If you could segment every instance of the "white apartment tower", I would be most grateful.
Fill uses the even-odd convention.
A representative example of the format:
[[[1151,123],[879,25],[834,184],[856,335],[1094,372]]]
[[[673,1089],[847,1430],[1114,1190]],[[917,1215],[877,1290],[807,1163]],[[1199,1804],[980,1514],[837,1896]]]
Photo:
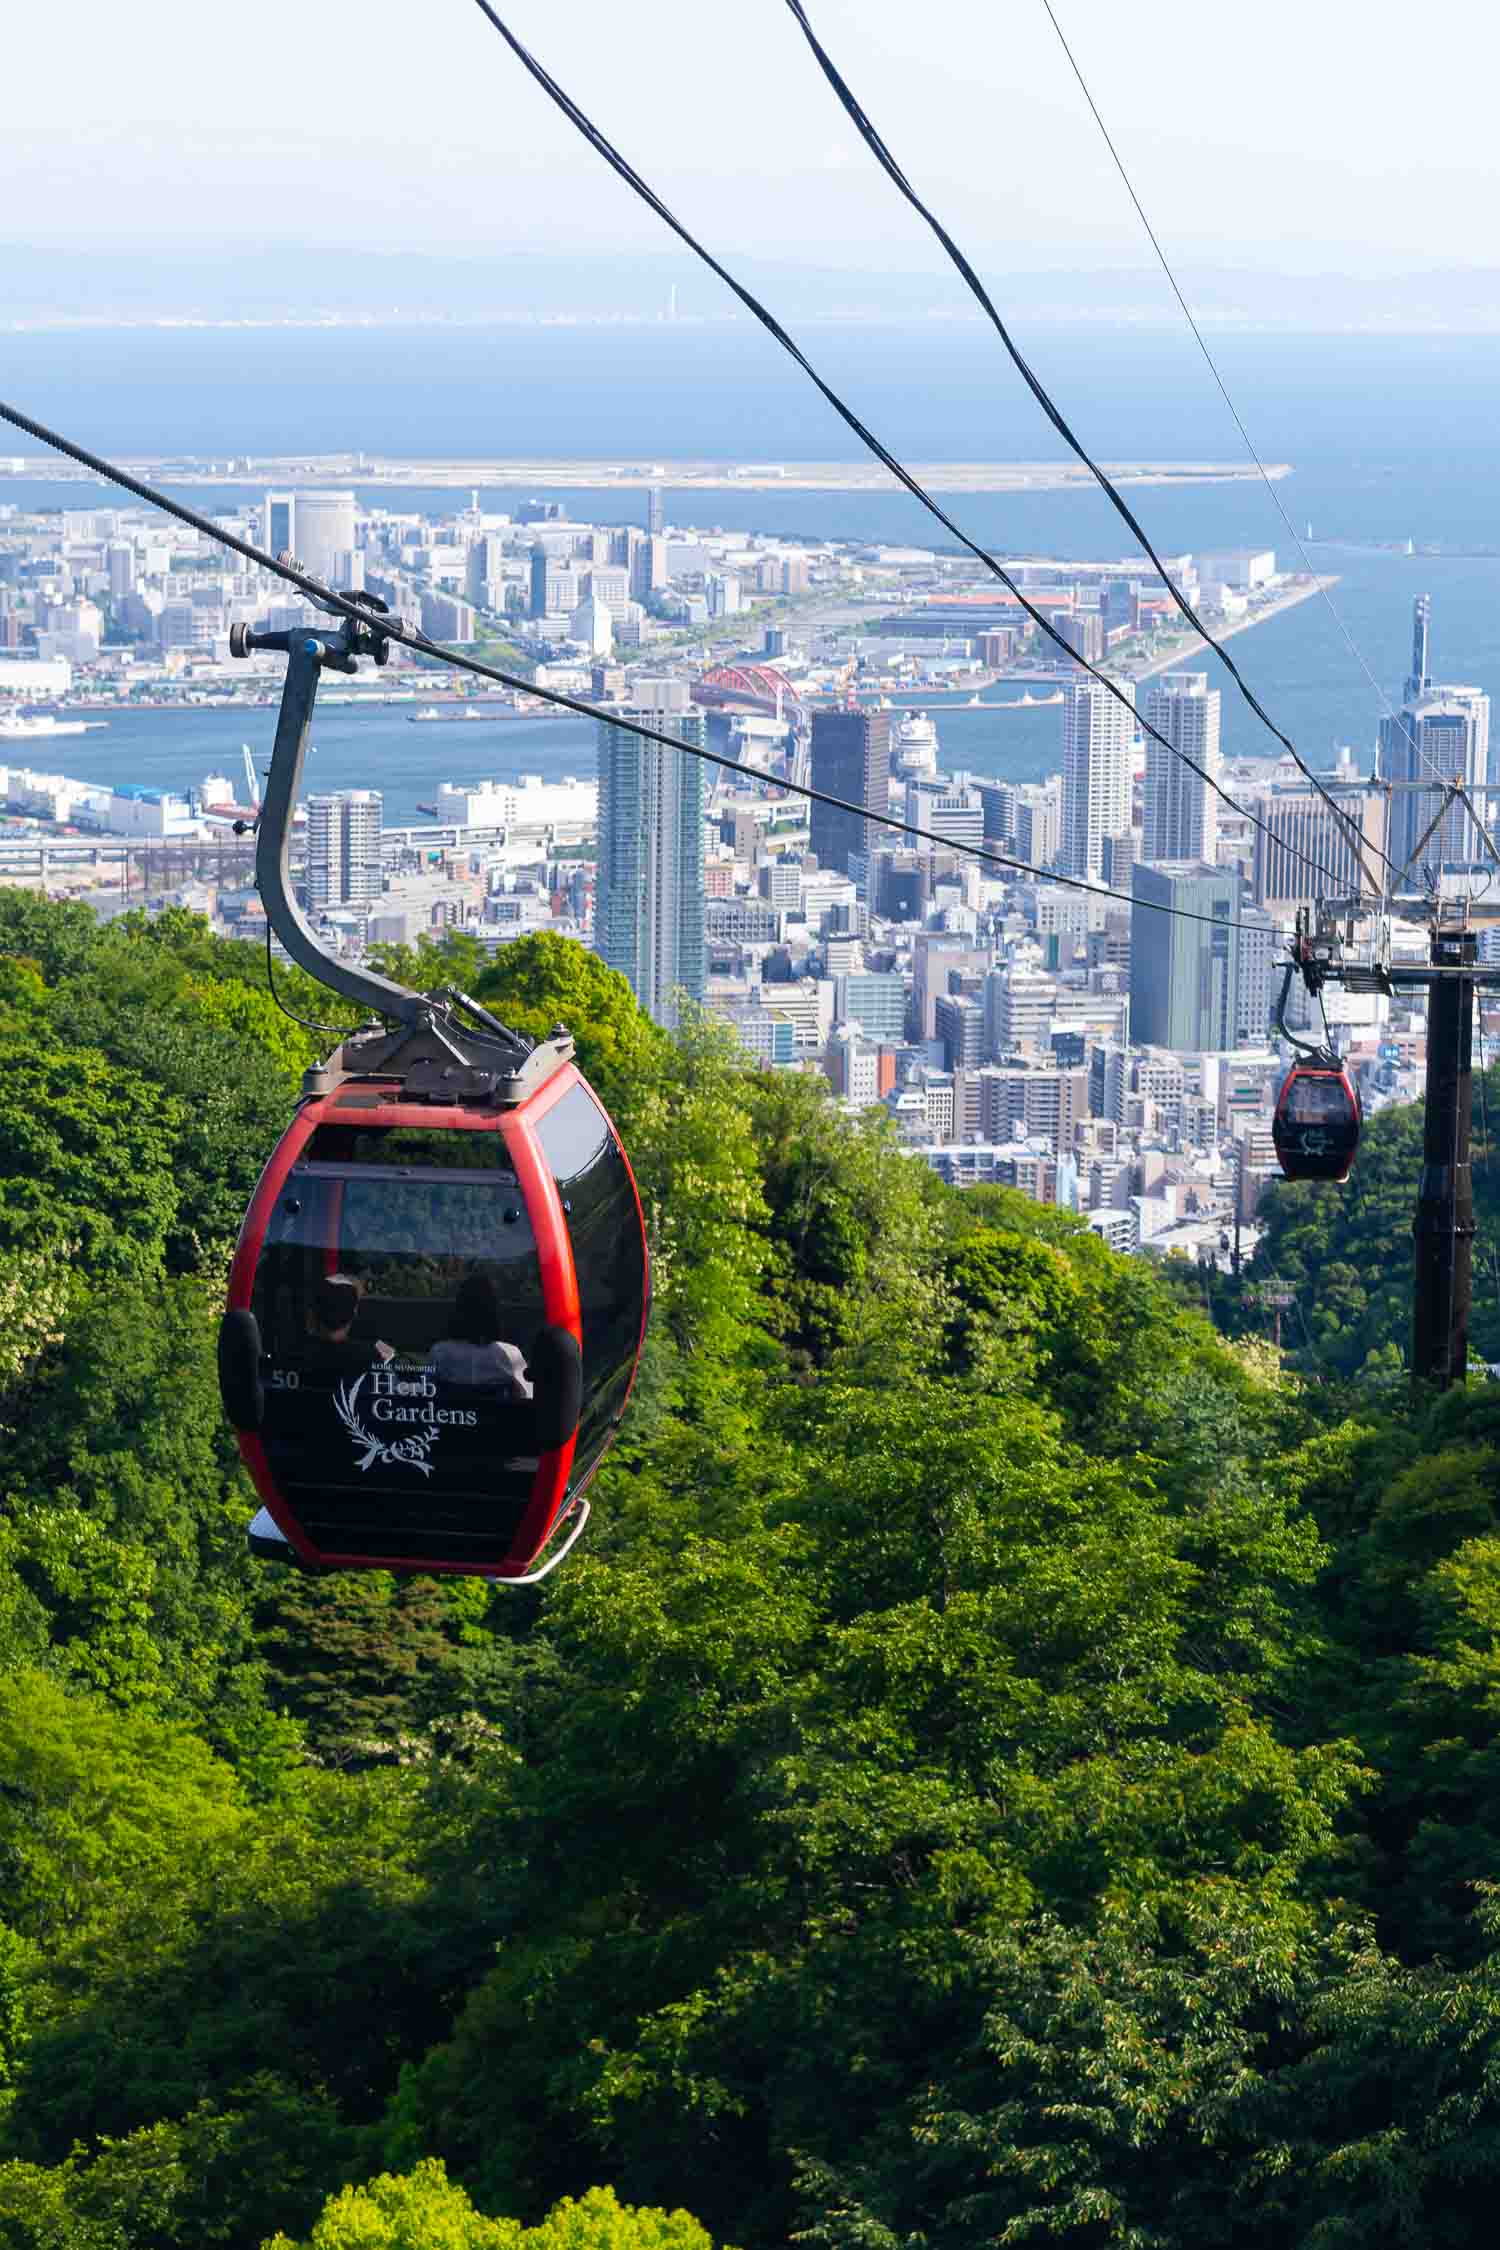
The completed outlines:
[[[1147,726],[1158,730],[1172,749],[1146,735],[1141,858],[1148,862],[1189,861],[1214,865],[1216,858],[1219,798],[1211,783],[1217,780],[1220,763],[1220,692],[1209,688],[1206,674],[1192,672],[1152,680],[1140,708]],[[1194,773],[1186,758],[1203,771]]]
[[[1102,874],[1104,838],[1130,833],[1132,753],[1135,730],[1134,683],[1121,683],[1123,703],[1096,681],[1086,680],[1068,685],[1064,708],[1063,777],[1060,857],[1061,871],[1077,879],[1098,881]]]
[[[308,910],[314,914],[346,908],[367,913],[379,902],[382,890],[381,828],[383,800],[379,792],[365,790],[308,797],[306,888]]]

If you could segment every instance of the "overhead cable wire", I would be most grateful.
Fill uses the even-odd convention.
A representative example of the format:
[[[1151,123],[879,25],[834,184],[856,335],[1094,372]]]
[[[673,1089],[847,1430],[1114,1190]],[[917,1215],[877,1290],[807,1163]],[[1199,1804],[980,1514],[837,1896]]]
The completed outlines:
[[[829,384],[781,322],[688,228],[513,32],[488,0],[475,0],[478,8],[535,82],[601,158],[731,292],[797,364],[842,421],[922,507],[1004,586],[1027,616],[1058,649],[1126,709],[1143,731],[1191,770],[1237,814],[1338,888],[1340,880],[1326,865],[1284,842],[1252,811],[1238,803],[1209,772],[1139,713],[1133,701],[1108,674],[1080,655],[993,555],[962,528]],[[1356,849],[1355,865],[1378,895],[1381,887]]]
[[[268,988],[271,999],[282,1013],[302,1028],[324,1034],[339,1036],[348,1031],[349,1026],[333,1026],[307,1019],[299,1015],[282,1000],[277,989],[273,956],[271,927],[268,919],[266,931],[266,965]]]
[[[844,111],[892,184],[929,227],[991,324],[1013,364],[1058,435],[1091,475],[1141,548],[1185,621],[1224,667],[1250,710],[1292,758],[1297,768],[1325,800],[1338,822],[1346,823],[1346,839],[1368,875],[1372,872],[1362,857],[1363,838],[1355,820],[1336,801],[1298,751],[1290,736],[1272,718],[1227,650],[1210,631],[1173,578],[1141,521],[1106,471],[1087,450],[1017,345],[981,277],[941,219],[918,193],[814,31],[802,0],[785,2]]]
[[[555,689],[539,687],[522,676],[445,647],[345,593],[327,587],[294,562],[272,555],[6,402],[0,400],[0,419],[255,565],[294,586],[322,609],[355,621],[424,658],[484,678],[593,721],[599,721],[680,754],[686,754],[765,787],[769,779],[764,771]],[[920,826],[789,779],[777,779],[774,786],[805,801],[826,806],[977,861],[1080,892],[1219,929],[1263,928],[1145,899],[1091,880],[1045,870],[1023,859],[950,839]],[[1291,931],[1281,927],[1275,934],[1290,937]]]
[[[1322,579],[1250,435],[1165,252],[1057,16],[1051,0],[1041,0],[1071,70],[1202,357],[1234,423],[1243,444],[1310,576],[1317,582],[1319,593],[1353,658],[1378,699],[1387,717],[1400,726],[1408,744],[1439,779],[1447,779],[1395,710],[1384,686],[1374,673]],[[1380,853],[1387,866],[1395,870],[1385,852]]]

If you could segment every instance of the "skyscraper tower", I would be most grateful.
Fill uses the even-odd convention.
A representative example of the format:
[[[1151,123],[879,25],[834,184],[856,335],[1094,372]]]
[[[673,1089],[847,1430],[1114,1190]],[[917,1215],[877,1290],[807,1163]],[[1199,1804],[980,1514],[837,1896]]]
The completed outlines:
[[[664,503],[662,486],[653,485],[648,488],[646,529],[649,536],[656,537],[662,534],[664,527]]]
[[[1406,684],[1406,698],[1412,702],[1427,692],[1430,683],[1429,660],[1429,641],[1431,606],[1431,594],[1423,593],[1416,597],[1414,604],[1412,661],[1411,673]]]
[[[639,738],[608,720],[597,728],[599,841],[595,897],[595,947],[608,966],[624,973],[642,1008],[659,1024],[674,1025],[678,990],[701,1002],[705,992],[704,767],[700,759]],[[685,688],[672,681],[637,682],[637,701],[621,714],[700,747],[706,743],[706,715],[687,706]]]
[[[1124,706],[1097,681],[1087,680],[1068,685],[1064,707],[1063,784],[1060,856],[1061,871],[1078,879],[1099,880],[1102,874],[1104,837],[1128,834],[1131,824],[1131,765],[1135,727],[1133,683],[1123,683]]]
[[[814,803],[811,811],[810,847],[820,866],[842,875],[849,873],[850,858],[865,859],[871,849],[868,813],[885,814],[889,808],[891,718],[888,712],[820,708],[813,713],[811,736],[811,786],[865,810],[863,814]]]
[[[1379,735],[1379,778],[1392,782],[1431,781],[1433,787],[1392,792],[1389,851],[1398,870],[1405,867],[1438,811],[1442,782],[1461,781],[1483,812],[1487,802],[1490,703],[1488,695],[1476,686],[1436,683],[1429,674],[1430,596],[1418,596],[1414,612],[1412,671],[1401,712],[1381,720]],[[1421,850],[1424,863],[1470,863],[1485,855],[1475,821],[1462,805],[1453,805]]]
[[[1213,788],[1184,761],[1188,757],[1212,779],[1217,779],[1220,761],[1220,693],[1208,686],[1207,674],[1176,674],[1150,682],[1142,706],[1143,719],[1184,755],[1178,756],[1147,734],[1145,757],[1141,859],[1146,862],[1190,861],[1215,863],[1219,800]]]
[[[293,492],[268,492],[263,505],[263,539],[266,550],[274,557],[297,553],[295,520],[297,495]]]

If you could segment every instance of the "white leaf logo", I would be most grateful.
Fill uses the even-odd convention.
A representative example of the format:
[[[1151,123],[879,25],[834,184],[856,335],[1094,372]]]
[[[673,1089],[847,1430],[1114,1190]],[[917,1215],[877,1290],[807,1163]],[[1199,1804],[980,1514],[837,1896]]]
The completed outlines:
[[[361,1471],[367,1471],[375,1462],[413,1467],[425,1476],[431,1476],[434,1466],[429,1454],[439,1432],[436,1427],[425,1428],[394,1442],[388,1442],[370,1431],[361,1421],[358,1410],[359,1394],[367,1377],[362,1373],[351,1384],[343,1383],[337,1387],[334,1398],[335,1410],[361,1454],[358,1464]]]

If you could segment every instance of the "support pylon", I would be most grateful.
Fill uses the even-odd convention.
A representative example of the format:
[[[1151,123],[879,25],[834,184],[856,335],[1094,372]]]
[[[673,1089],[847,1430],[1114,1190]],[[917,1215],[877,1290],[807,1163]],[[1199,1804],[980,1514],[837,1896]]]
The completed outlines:
[[[1412,1371],[1415,1384],[1444,1391],[1465,1378],[1471,1302],[1472,1247],[1475,1228],[1471,1165],[1473,978],[1458,973],[1476,962],[1477,939],[1469,930],[1434,932],[1428,1021],[1423,1167],[1413,1227],[1415,1246],[1415,1287]]]

